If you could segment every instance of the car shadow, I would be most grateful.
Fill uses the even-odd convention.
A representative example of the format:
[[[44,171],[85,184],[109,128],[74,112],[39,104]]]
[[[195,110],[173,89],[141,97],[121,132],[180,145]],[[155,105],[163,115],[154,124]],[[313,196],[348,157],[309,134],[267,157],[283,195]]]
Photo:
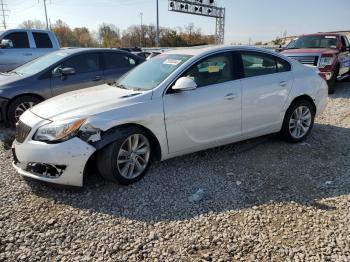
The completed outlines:
[[[349,99],[350,97],[350,81],[342,80],[344,81],[337,82],[335,88],[335,93],[331,95],[328,95],[332,98],[345,98]]]
[[[314,130],[304,143],[294,144],[285,143],[273,135],[250,140],[175,158],[159,163],[154,164],[147,175],[139,182],[129,186],[122,186],[104,181],[93,173],[88,176],[86,185],[82,190],[78,191],[59,189],[36,182],[30,181],[29,185],[36,194],[56,202],[97,213],[149,222],[186,220],[201,215],[236,210],[273,203],[295,202],[327,211],[335,209],[331,200],[325,201],[321,199],[350,194],[350,165],[348,160],[350,156],[350,143],[343,143],[349,139],[350,129],[329,125],[315,124]],[[202,193],[198,201],[191,201],[194,193],[200,189]]]
[[[0,123],[0,142],[2,142],[2,146],[7,150],[11,148],[12,142],[14,141],[15,137],[15,130],[14,128],[6,127],[5,126],[3,123]]]

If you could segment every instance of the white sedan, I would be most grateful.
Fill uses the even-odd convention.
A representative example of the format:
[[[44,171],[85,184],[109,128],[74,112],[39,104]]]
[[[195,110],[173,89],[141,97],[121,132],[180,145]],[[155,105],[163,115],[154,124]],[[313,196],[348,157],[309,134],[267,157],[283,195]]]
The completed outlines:
[[[267,50],[245,47],[217,47],[174,50],[160,55],[140,65],[113,84],[99,86],[61,95],[46,101],[25,112],[21,117],[16,129],[16,139],[13,144],[14,166],[21,175],[44,181],[74,186],[82,186],[84,170],[90,161],[96,161],[101,175],[107,179],[124,184],[129,184],[139,180],[144,176],[153,160],[163,160],[201,150],[272,133],[279,133],[283,139],[292,142],[299,142],[305,139],[312,129],[315,117],[325,109],[327,102],[327,84],[314,70],[286,57]]]

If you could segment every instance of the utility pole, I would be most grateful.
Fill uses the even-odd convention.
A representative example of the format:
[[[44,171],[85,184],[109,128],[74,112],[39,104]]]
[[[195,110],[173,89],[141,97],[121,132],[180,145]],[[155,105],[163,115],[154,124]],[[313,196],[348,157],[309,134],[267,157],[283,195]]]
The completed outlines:
[[[159,31],[159,2],[160,1],[156,0],[157,18],[157,25],[156,32],[157,30],[156,41],[156,45],[158,48],[160,44]]]
[[[3,0],[0,0],[1,9],[2,15],[1,13],[2,19],[2,23],[5,30],[7,29],[6,20],[6,16],[5,12],[9,10],[5,10],[4,7],[5,3],[4,5]]]
[[[46,21],[46,26],[47,30],[49,30],[49,26],[47,12],[46,4],[46,0],[43,0],[44,4],[45,13]]]
[[[142,22],[143,17],[143,13],[141,11],[140,13],[140,17],[141,21],[140,28],[140,47],[142,47],[143,33],[143,20]]]

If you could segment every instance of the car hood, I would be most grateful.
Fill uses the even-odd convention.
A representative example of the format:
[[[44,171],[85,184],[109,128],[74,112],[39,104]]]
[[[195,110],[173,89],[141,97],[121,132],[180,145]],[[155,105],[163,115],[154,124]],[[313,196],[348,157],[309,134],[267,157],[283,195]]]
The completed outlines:
[[[16,74],[2,73],[0,73],[0,89],[7,86],[8,84],[12,84],[12,83],[23,79],[24,78]]]
[[[337,49],[319,48],[306,48],[304,49],[288,49],[281,52],[281,54],[288,56],[289,55],[307,54],[337,54],[339,51]]]
[[[44,119],[56,121],[64,119],[91,116],[107,111],[135,103],[136,103],[151,99],[152,92],[144,92],[122,89],[105,84],[103,85],[93,87],[67,93],[54,97],[39,104],[32,108],[31,112]]]

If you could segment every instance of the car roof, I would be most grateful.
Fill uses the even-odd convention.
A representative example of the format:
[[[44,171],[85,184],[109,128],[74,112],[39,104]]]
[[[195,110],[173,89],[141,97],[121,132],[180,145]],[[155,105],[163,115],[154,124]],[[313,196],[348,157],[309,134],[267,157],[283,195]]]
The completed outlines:
[[[243,46],[223,45],[218,45],[214,46],[205,46],[186,48],[178,49],[174,49],[170,51],[167,51],[164,53],[169,54],[175,54],[184,55],[197,56],[209,54],[214,52],[225,51],[233,51],[238,50],[242,51],[243,50],[252,51],[256,51],[268,53],[278,56],[279,56],[279,54],[273,51],[269,50],[265,48],[259,48],[251,46]]]
[[[110,51],[115,52],[127,54],[129,55],[132,54],[132,53],[122,50],[115,48],[90,48],[72,47],[64,47],[54,52],[61,53],[63,53],[72,54],[86,52],[91,52],[95,51],[102,52]]]
[[[336,33],[330,33],[324,32],[324,33],[322,32],[318,32],[320,33],[306,34],[300,36],[339,36],[344,34]]]

